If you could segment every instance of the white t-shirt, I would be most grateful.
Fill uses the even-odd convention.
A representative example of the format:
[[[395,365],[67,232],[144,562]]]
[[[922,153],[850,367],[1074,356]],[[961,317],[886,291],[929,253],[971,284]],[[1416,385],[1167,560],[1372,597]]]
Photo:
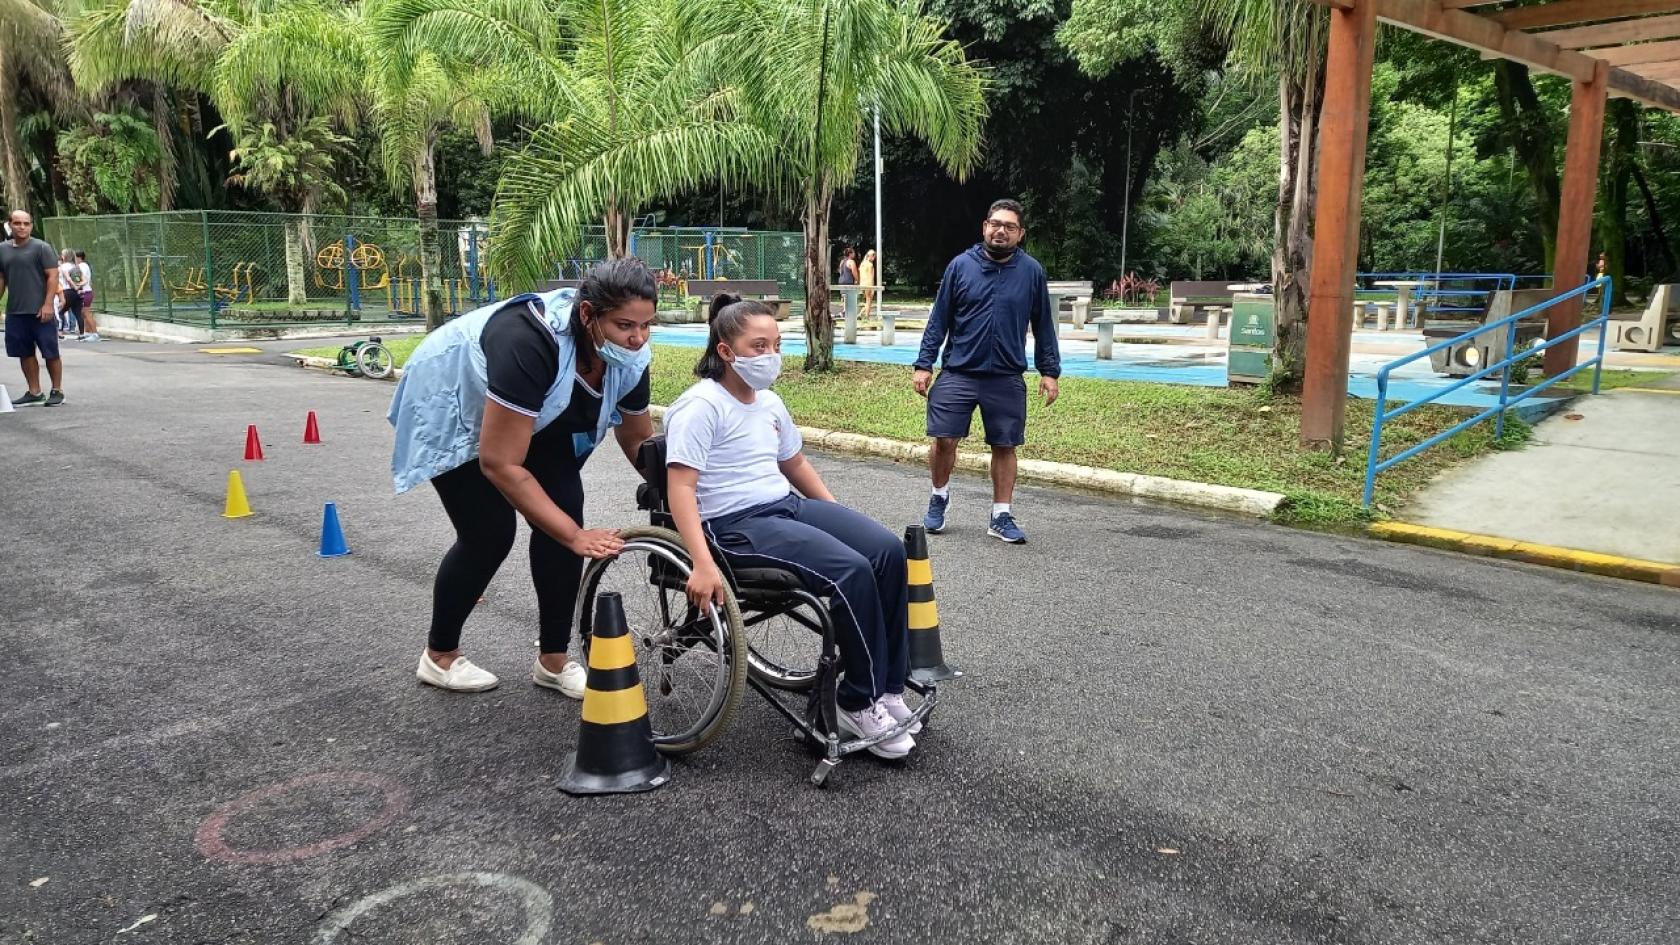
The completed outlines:
[[[91,268],[87,262],[82,262],[77,264],[82,280],[81,291],[87,292],[92,290]]]
[[[58,265],[59,275],[59,285],[60,291],[76,290],[80,288],[74,283],[79,277],[79,271],[74,263],[62,262]]]
[[[799,430],[778,395],[769,390],[757,392],[753,404],[742,403],[718,382],[707,379],[695,384],[676,400],[664,417],[668,464],[680,464],[700,471],[696,489],[701,518],[708,520],[781,499],[793,490],[778,464],[797,455],[803,447]]]

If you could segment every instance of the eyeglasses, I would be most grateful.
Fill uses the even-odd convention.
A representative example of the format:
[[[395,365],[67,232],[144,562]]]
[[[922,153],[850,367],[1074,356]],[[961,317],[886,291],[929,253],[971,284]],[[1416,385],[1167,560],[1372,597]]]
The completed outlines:
[[[999,230],[1003,231],[1007,233],[1019,232],[1022,228],[1019,224],[1011,222],[992,219],[985,220],[985,225],[988,229]]]

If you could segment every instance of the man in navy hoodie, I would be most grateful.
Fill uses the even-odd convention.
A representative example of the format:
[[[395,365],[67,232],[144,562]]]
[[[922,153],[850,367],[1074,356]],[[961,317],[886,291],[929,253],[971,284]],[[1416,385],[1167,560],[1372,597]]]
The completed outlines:
[[[935,440],[930,459],[933,490],[923,524],[931,534],[943,531],[949,499],[949,479],[955,467],[959,442],[969,434],[974,410],[979,407],[986,440],[992,451],[990,467],[994,495],[987,534],[1008,543],[1025,543],[1026,535],[1012,517],[1011,503],[1017,470],[1016,448],[1023,444],[1027,409],[1025,342],[1029,327],[1034,337],[1034,363],[1041,376],[1039,386],[1048,407],[1059,395],[1060,360],[1056,331],[1056,307],[1050,299],[1044,267],[1018,247],[1026,235],[1020,203],[1006,199],[993,202],[983,224],[982,241],[954,259],[947,268],[928,319],[914,373],[915,391],[927,398],[927,434]],[[943,368],[935,381],[931,370],[937,358]]]

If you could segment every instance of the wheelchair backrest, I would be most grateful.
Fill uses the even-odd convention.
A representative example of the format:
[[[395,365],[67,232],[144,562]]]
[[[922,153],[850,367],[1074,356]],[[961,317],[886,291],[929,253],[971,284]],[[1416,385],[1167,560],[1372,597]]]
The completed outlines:
[[[667,490],[666,442],[664,435],[656,435],[644,441],[637,454],[636,469],[642,473],[645,481],[637,490],[637,507],[661,515],[668,515]]]

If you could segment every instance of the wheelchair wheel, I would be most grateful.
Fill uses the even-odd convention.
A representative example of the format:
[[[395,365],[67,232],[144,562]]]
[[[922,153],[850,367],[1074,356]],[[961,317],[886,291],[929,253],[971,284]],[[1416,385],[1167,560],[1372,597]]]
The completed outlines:
[[[384,379],[392,374],[395,366],[393,357],[387,348],[377,342],[371,342],[362,346],[357,354],[356,361],[358,367],[365,376],[375,379]]]
[[[780,602],[773,608],[759,608],[749,597],[743,610],[745,640],[747,648],[748,672],[759,682],[774,688],[790,691],[806,691],[816,683],[818,676],[817,664],[822,650],[822,622],[809,603],[790,600]]]
[[[590,642],[596,597],[605,590],[621,594],[634,645],[655,743],[665,754],[685,754],[702,748],[721,733],[741,699],[747,665],[740,613],[732,590],[726,586],[724,605],[701,612],[689,605],[684,589],[692,567],[679,535],[668,529],[642,526],[619,531],[626,544],[616,559],[587,561],[581,584],[577,624],[585,655]]]

